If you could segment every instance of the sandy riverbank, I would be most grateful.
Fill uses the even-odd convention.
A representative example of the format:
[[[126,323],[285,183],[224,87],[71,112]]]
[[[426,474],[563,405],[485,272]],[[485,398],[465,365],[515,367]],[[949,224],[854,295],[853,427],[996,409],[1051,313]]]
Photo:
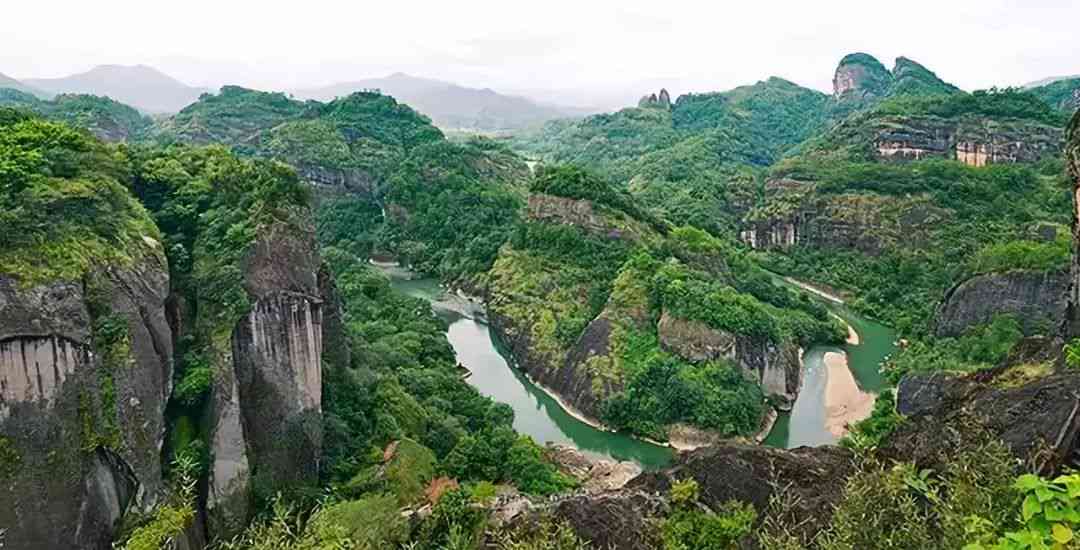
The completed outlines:
[[[867,418],[871,414],[876,395],[863,392],[858,386],[847,364],[847,354],[836,352],[825,352],[824,361],[827,371],[825,404],[826,412],[826,429],[835,436],[842,437],[847,433],[847,425]]]

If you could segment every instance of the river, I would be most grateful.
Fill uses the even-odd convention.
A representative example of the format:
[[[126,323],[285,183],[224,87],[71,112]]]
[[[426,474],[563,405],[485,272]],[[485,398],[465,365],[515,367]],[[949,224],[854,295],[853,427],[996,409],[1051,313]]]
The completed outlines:
[[[571,444],[589,455],[600,458],[634,461],[646,469],[656,469],[669,464],[674,454],[672,449],[618,433],[599,429],[571,415],[553,398],[508,364],[498,342],[484,319],[484,310],[481,304],[447,292],[434,279],[414,278],[408,270],[388,264],[376,264],[390,279],[393,287],[409,295],[428,300],[437,314],[449,323],[448,338],[457,355],[457,361],[470,371],[467,381],[483,394],[512,407],[515,414],[514,427],[518,432],[529,435],[543,445],[550,442]],[[790,413],[781,414],[765,444],[787,448],[834,443],[838,439],[827,427],[828,353],[846,352],[852,377],[857,385],[856,392],[876,393],[884,387],[885,381],[878,372],[879,362],[893,350],[894,335],[890,329],[859,317],[840,305],[834,304],[830,309],[852,326],[859,335],[860,343],[842,347],[817,346],[806,351],[803,387]]]

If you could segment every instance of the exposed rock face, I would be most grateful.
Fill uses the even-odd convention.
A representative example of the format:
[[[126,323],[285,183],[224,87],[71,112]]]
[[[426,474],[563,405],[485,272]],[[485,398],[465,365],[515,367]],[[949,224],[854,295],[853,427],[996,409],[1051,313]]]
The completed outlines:
[[[879,97],[884,95],[893,79],[892,75],[876,58],[864,53],[856,53],[845,56],[841,61],[835,72],[833,81],[834,97],[838,99],[844,98],[859,99]]]
[[[253,246],[243,266],[245,286],[253,307],[232,331],[230,349],[219,365],[215,378],[211,436],[213,461],[209,485],[208,508],[213,519],[212,531],[225,534],[246,521],[253,486],[288,487],[316,482],[321,444],[321,391],[324,305],[318,278],[320,266],[312,228],[277,225],[265,229]],[[340,334],[331,338],[340,341]]]
[[[837,447],[800,448],[789,450],[735,443],[723,443],[682,454],[674,467],[656,472],[646,472],[628,484],[626,489],[637,489],[649,492],[667,492],[675,481],[692,478],[699,484],[701,501],[714,509],[732,499],[752,504],[762,515],[768,510],[770,499],[778,490],[795,499],[792,513],[794,517],[786,519],[789,525],[798,525],[797,530],[808,534],[816,532],[827,523],[834,505],[839,503],[846,478],[855,471],[854,456],[850,451]]]
[[[1080,336],[1080,110],[1073,117],[1067,130],[1066,146],[1064,155],[1068,169],[1069,174],[1073,181],[1074,216],[1072,221],[1073,241],[1074,251],[1070,275],[1070,289],[1066,320],[1063,328],[1064,336],[1071,339]]]
[[[637,239],[638,235],[624,227],[620,227],[612,223],[608,218],[596,210],[591,201],[574,199],[551,195],[535,193],[529,196],[527,206],[527,215],[529,220],[576,226],[596,235],[616,239]]]
[[[368,173],[360,170],[347,170],[328,168],[324,166],[296,163],[298,175],[308,183],[317,187],[323,187],[355,193],[369,197],[374,197],[377,193],[378,181]]]
[[[58,281],[24,289],[15,279],[0,275],[0,446],[7,448],[0,470],[0,525],[7,529],[5,542],[12,548],[109,548],[117,520],[132,506],[145,510],[156,501],[162,490],[160,451],[164,435],[164,409],[172,385],[172,342],[163,306],[168,293],[168,271],[159,249],[137,260],[133,266],[100,268],[80,282]]]
[[[659,94],[654,93],[642,97],[639,101],[638,106],[644,108],[654,107],[655,108],[664,108],[666,109],[671,107],[671,98],[669,92],[665,89],[661,89]]]
[[[779,345],[744,336],[739,336],[709,327],[701,322],[679,318],[665,311],[657,326],[658,340],[664,349],[693,362],[699,362],[722,358],[735,361],[748,376],[759,383],[766,395],[778,397],[789,402],[793,401],[799,389],[801,373],[798,347],[791,343]]]
[[[586,363],[590,357],[606,357],[609,353],[611,321],[601,316],[591,322],[561,368],[548,368],[549,358],[532,344],[528,327],[517,326],[510,318],[489,309],[489,320],[493,331],[508,348],[517,368],[521,369],[539,384],[557,394],[562,401],[576,412],[593,419],[599,418],[599,404],[602,398],[621,389],[621,384],[615,380],[608,380],[605,386],[594,389],[593,378]]]
[[[996,381],[1007,369],[997,369],[966,376],[950,376],[942,373],[908,376],[898,386],[897,411],[909,418],[891,437],[882,451],[885,456],[914,461],[921,466],[932,467],[973,438],[971,426],[983,426],[994,436],[1004,441],[1019,459],[1030,461],[1044,472],[1054,471],[1062,465],[1074,463],[1080,427],[1080,374],[1072,373],[1052,375],[1019,387],[998,387]]]
[[[736,354],[736,335],[714,329],[701,322],[688,320],[677,317],[665,311],[662,315],[657,327],[659,341],[661,346],[666,350],[680,356],[689,361],[700,362],[722,358],[734,361]]]
[[[1014,315],[1021,322],[1025,334],[1052,334],[1064,316],[1067,303],[1069,276],[1065,271],[1042,272],[1023,270],[1016,270],[1007,272],[979,275],[958,284],[947,292],[936,316],[936,335],[941,336],[958,336],[971,326],[988,323],[997,315],[1007,314]]]
[[[972,166],[1008,163],[1030,163],[1055,154],[1062,148],[1060,128],[1024,121],[997,121],[982,117],[970,117],[954,120],[925,116],[887,117],[877,121],[873,130],[873,148],[879,161],[908,161],[929,158],[944,158],[958,160]]]
[[[547,455],[559,468],[562,472],[573,477],[582,483],[582,488],[585,492],[593,494],[622,488],[628,482],[642,473],[642,468],[633,462],[616,462],[600,459],[592,459],[577,449],[567,445],[549,443],[546,449]]]
[[[578,536],[589,543],[591,548],[611,548],[623,550],[651,550],[658,547],[654,538],[655,534],[650,520],[667,514],[667,505],[664,498],[640,491],[619,491],[594,495],[582,495],[561,499],[553,507],[551,511],[555,519],[564,522],[572,528]]]

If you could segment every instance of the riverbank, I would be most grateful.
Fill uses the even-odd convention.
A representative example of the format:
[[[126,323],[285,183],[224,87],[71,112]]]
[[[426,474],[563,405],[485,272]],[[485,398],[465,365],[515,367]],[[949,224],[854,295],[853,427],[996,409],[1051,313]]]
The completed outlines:
[[[848,426],[870,416],[876,398],[875,394],[861,391],[848,365],[847,354],[838,352],[825,352],[824,363],[826,367],[825,412],[825,428],[836,437],[840,438],[847,434]]]

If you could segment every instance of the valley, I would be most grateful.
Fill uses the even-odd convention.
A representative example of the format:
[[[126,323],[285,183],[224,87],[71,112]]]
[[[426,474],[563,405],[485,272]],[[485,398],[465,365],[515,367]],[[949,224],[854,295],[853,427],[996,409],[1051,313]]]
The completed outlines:
[[[0,543],[14,548],[292,550],[405,548],[466,550],[695,549],[1005,548],[1019,536],[1066,548],[1080,524],[1074,467],[1080,454],[1080,300],[1076,297],[1080,116],[1074,113],[1077,78],[967,93],[906,56],[887,66],[866,53],[842,56],[829,95],[776,76],[725,91],[671,95],[665,88],[617,112],[585,116],[404,75],[306,91],[306,99],[229,84],[214,92],[188,87],[147,67],[106,66],[68,79],[0,80]],[[467,127],[489,137],[443,131]]]

